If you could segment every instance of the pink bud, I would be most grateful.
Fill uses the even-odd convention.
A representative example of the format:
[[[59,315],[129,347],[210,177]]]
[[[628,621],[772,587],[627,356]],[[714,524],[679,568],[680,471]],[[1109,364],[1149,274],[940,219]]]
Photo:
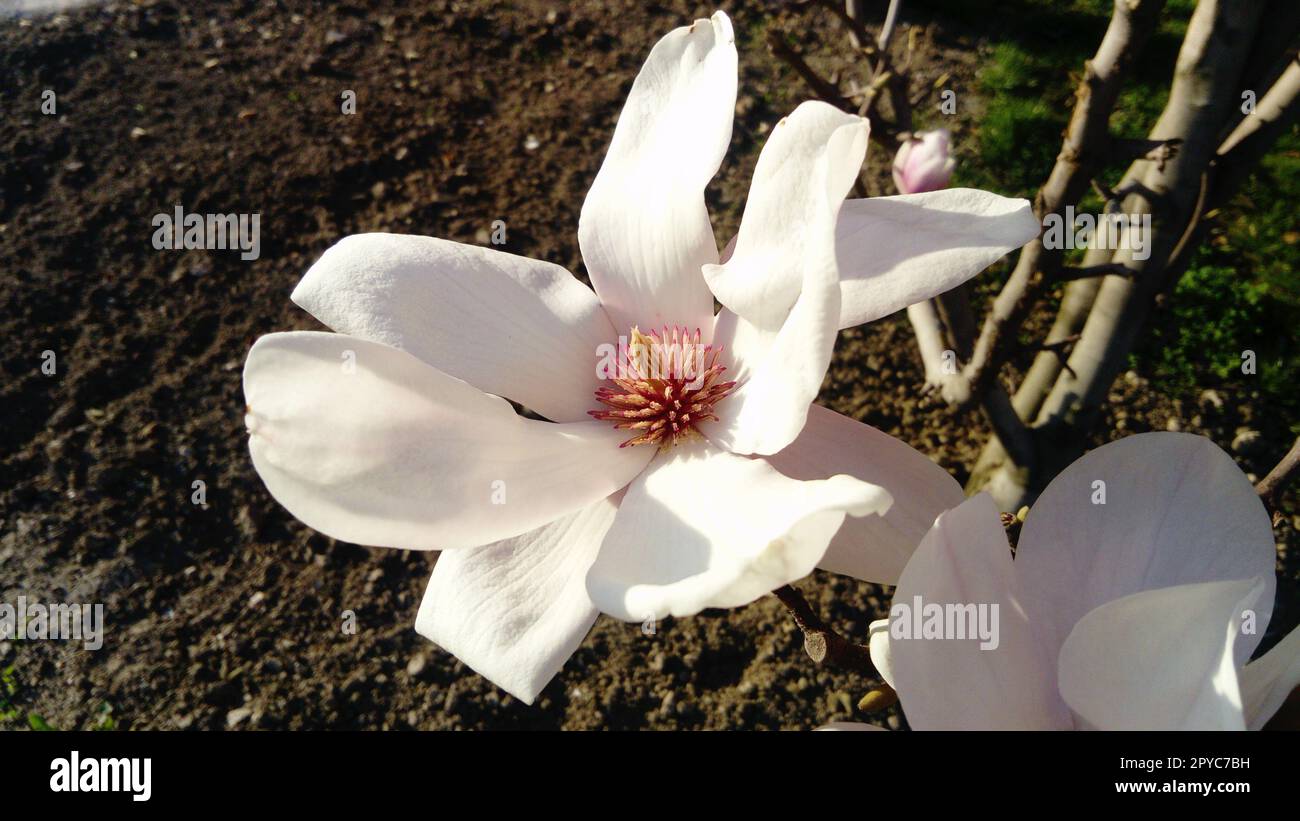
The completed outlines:
[[[933,131],[916,133],[901,145],[892,167],[894,181],[900,193],[907,194],[934,191],[947,187],[955,166],[955,161],[950,155],[950,134],[945,128]]]

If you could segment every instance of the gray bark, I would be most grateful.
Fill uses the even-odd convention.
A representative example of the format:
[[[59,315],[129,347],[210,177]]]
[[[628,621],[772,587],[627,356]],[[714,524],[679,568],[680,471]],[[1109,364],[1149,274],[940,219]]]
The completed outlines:
[[[1169,285],[1166,267],[1180,262],[1207,204],[1216,160],[1226,160],[1230,150],[1220,155],[1220,137],[1240,105],[1240,81],[1250,55],[1263,5],[1202,0],[1194,13],[1178,59],[1169,101],[1149,137],[1154,140],[1182,139],[1178,154],[1162,166],[1142,160],[1131,166],[1118,190],[1132,189],[1123,199],[1124,214],[1151,216],[1150,256],[1139,261],[1130,249],[1090,252],[1084,264],[1120,263],[1136,273],[1133,277],[1113,276],[1071,283],[1052,335],[1080,334],[1066,367],[1044,363],[1040,356],[1017,393],[1016,408],[1030,417],[1039,462],[1025,468],[991,450],[982,455],[976,480],[987,487],[1004,509],[1013,510],[1033,499],[1051,477],[1081,453],[1088,432],[1114,379],[1122,369],[1158,293]],[[1244,175],[1276,137],[1294,105],[1294,93],[1286,104],[1290,69],[1278,81],[1284,83],[1264,113],[1264,100],[1242,124],[1251,134],[1236,138],[1238,147],[1249,140],[1252,149],[1242,154],[1233,174]],[[1227,191],[1231,180],[1213,190]]]

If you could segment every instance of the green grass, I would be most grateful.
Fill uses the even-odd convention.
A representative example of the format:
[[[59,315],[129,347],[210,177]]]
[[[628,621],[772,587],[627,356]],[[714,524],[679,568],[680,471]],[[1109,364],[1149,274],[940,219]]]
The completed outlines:
[[[1208,243],[1198,249],[1189,268],[1175,290],[1170,306],[1132,357],[1133,364],[1150,368],[1160,386],[1189,391],[1206,383],[1207,374],[1241,385],[1241,351],[1252,350],[1256,353],[1258,387],[1274,406],[1282,408],[1293,430],[1300,431],[1300,393],[1294,389],[1293,376],[1300,367],[1300,349],[1295,330],[1300,311],[1300,235],[1294,205],[1300,192],[1300,129],[1291,130],[1222,213]]]
[[[19,687],[14,667],[11,665],[0,671],[0,723],[6,723],[15,719],[20,713],[19,709],[14,705],[13,700],[18,693]]]
[[[1011,41],[996,45],[990,63],[979,75],[979,91],[989,104],[976,133],[977,157],[963,163],[957,177],[959,183],[992,187],[1008,195],[1032,197],[1050,169],[1059,150],[1060,136],[1064,126],[1063,110],[1068,112],[1070,85],[1050,60],[1036,56]]]
[[[56,729],[38,712],[23,712],[15,702],[19,693],[22,688],[13,665],[0,669],[0,729],[12,729],[25,725],[33,731],[50,731]],[[112,705],[102,701],[88,729],[96,731],[112,731],[118,729]]]

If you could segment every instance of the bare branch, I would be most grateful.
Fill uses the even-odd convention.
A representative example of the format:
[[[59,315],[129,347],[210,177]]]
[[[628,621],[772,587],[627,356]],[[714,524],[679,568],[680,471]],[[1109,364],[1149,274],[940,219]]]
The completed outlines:
[[[1030,429],[1023,420],[1006,391],[998,384],[987,390],[981,402],[981,409],[999,442],[1016,464],[1026,469],[1032,468],[1037,463],[1037,455]]]
[[[877,53],[871,35],[861,21],[861,0],[846,0],[842,3],[837,0],[818,0],[819,4],[833,12],[846,26],[849,30],[851,43],[867,56],[872,57]]]
[[[1167,263],[1161,292],[1166,292],[1176,284],[1190,262],[1192,250],[1199,246],[1210,226],[1203,216],[1221,207],[1231,198],[1283,132],[1300,118],[1300,56],[1295,56],[1249,114],[1239,123],[1218,148],[1213,162],[1202,176],[1194,214],[1196,220],[1190,221]]]
[[[1159,170],[1163,171],[1165,163],[1174,158],[1183,140],[1177,138],[1159,140],[1132,138],[1133,139],[1111,139],[1111,160],[1117,163],[1128,163],[1140,160],[1157,162]]]
[[[773,592],[791,614],[804,636],[805,651],[815,663],[821,664],[827,661],[839,667],[872,677],[879,678],[866,645],[858,645],[839,635],[825,623],[796,589],[786,584]]]
[[[1096,265],[1077,267],[1063,266],[1055,277],[1054,282],[1065,282],[1102,276],[1113,275],[1131,278],[1136,275],[1135,271],[1120,263],[1106,263]]]
[[[806,62],[801,54],[788,44],[783,33],[776,29],[771,29],[768,33],[767,40],[769,48],[774,56],[790,65],[820,99],[843,110],[851,110],[851,104],[841,93],[837,86],[824,78]]]
[[[1049,214],[1063,214],[1065,206],[1076,204],[1105,158],[1110,139],[1108,123],[1125,76],[1155,28],[1164,0],[1116,0],[1110,24],[1094,58],[1085,64],[1084,76],[1076,91],[1077,99],[1060,153],[1048,179],[1035,200],[1035,213],[1041,220]],[[1023,248],[1016,267],[987,316],[965,374],[977,395],[983,395],[1012,349],[1015,335],[1047,284],[1055,279],[1063,259],[1063,249],[1047,249],[1037,238]]]
[[[1043,342],[1035,346],[1035,350],[1050,353],[1057,357],[1065,371],[1076,376],[1068,361],[1069,354],[1075,344],[1081,338],[1078,333],[1065,338],[1049,342]]]
[[[881,53],[888,51],[889,44],[895,29],[897,22],[897,15],[901,4],[901,0],[890,0],[885,20],[877,41],[877,47]]]
[[[1260,498],[1272,512],[1275,526],[1280,513],[1277,509],[1282,492],[1300,471],[1300,437],[1298,437],[1288,452],[1270,472],[1267,476],[1256,484],[1255,488]]]
[[[930,299],[908,306],[906,313],[917,340],[923,368],[926,392],[940,387],[943,381],[942,374],[942,361],[945,348],[943,328],[935,305]]]
[[[1267,4],[1260,18],[1268,23],[1261,27],[1252,46],[1250,55],[1238,86],[1242,91],[1252,90],[1262,97],[1264,90],[1273,86],[1289,64],[1293,63],[1296,57],[1297,39],[1300,35],[1300,4],[1292,0],[1258,0]],[[1237,119],[1248,116],[1249,112],[1238,110],[1232,115]],[[1235,121],[1230,124],[1234,127],[1239,123]]]
[[[1085,259],[1085,265],[1102,261],[1121,262],[1137,273],[1130,277],[1111,276],[1073,282],[1066,293],[1092,282],[1100,283],[1090,294],[1090,305],[1077,342],[1069,355],[1069,372],[1058,363],[1043,372],[1051,377],[1035,384],[1047,390],[1034,411],[1017,397],[1017,408],[1030,419],[1037,440],[1053,444],[1037,471],[1009,470],[1005,460],[996,472],[982,474],[1003,508],[1020,504],[1036,495],[1051,477],[1078,455],[1114,379],[1123,368],[1155,300],[1162,290],[1173,251],[1186,246],[1187,231],[1203,209],[1206,172],[1217,153],[1225,123],[1237,106],[1234,95],[1257,28],[1262,5],[1203,0],[1194,11],[1181,47],[1168,102],[1149,134],[1151,140],[1183,139],[1180,149],[1163,171],[1146,162],[1130,166],[1124,180],[1140,185],[1126,198],[1124,211],[1132,218],[1150,218],[1154,230],[1139,259],[1134,248],[1123,242],[1100,260]],[[1037,356],[1030,375],[1044,362],[1057,359],[1051,352]]]
[[[772,28],[768,33],[767,41],[773,56],[791,66],[805,82],[818,98],[847,112],[857,111],[859,107],[841,93],[838,86],[823,77],[811,67],[799,52],[789,45],[783,33]],[[897,127],[876,118],[872,123],[870,138],[891,152],[897,150],[900,140]]]

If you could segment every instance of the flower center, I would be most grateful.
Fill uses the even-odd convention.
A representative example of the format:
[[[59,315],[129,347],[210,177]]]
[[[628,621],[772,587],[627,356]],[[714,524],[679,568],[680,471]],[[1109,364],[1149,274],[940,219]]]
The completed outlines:
[[[606,376],[612,384],[594,392],[597,400],[608,408],[587,412],[594,418],[613,422],[616,429],[635,431],[635,435],[619,446],[624,447],[653,443],[664,449],[699,435],[698,424],[719,418],[713,413],[714,405],[728,394],[736,382],[719,380],[726,367],[717,363],[722,348],[702,344],[699,329],[692,336],[683,328],[665,326],[660,333],[642,334],[637,327],[632,327],[630,345],[621,340],[618,361]]]

